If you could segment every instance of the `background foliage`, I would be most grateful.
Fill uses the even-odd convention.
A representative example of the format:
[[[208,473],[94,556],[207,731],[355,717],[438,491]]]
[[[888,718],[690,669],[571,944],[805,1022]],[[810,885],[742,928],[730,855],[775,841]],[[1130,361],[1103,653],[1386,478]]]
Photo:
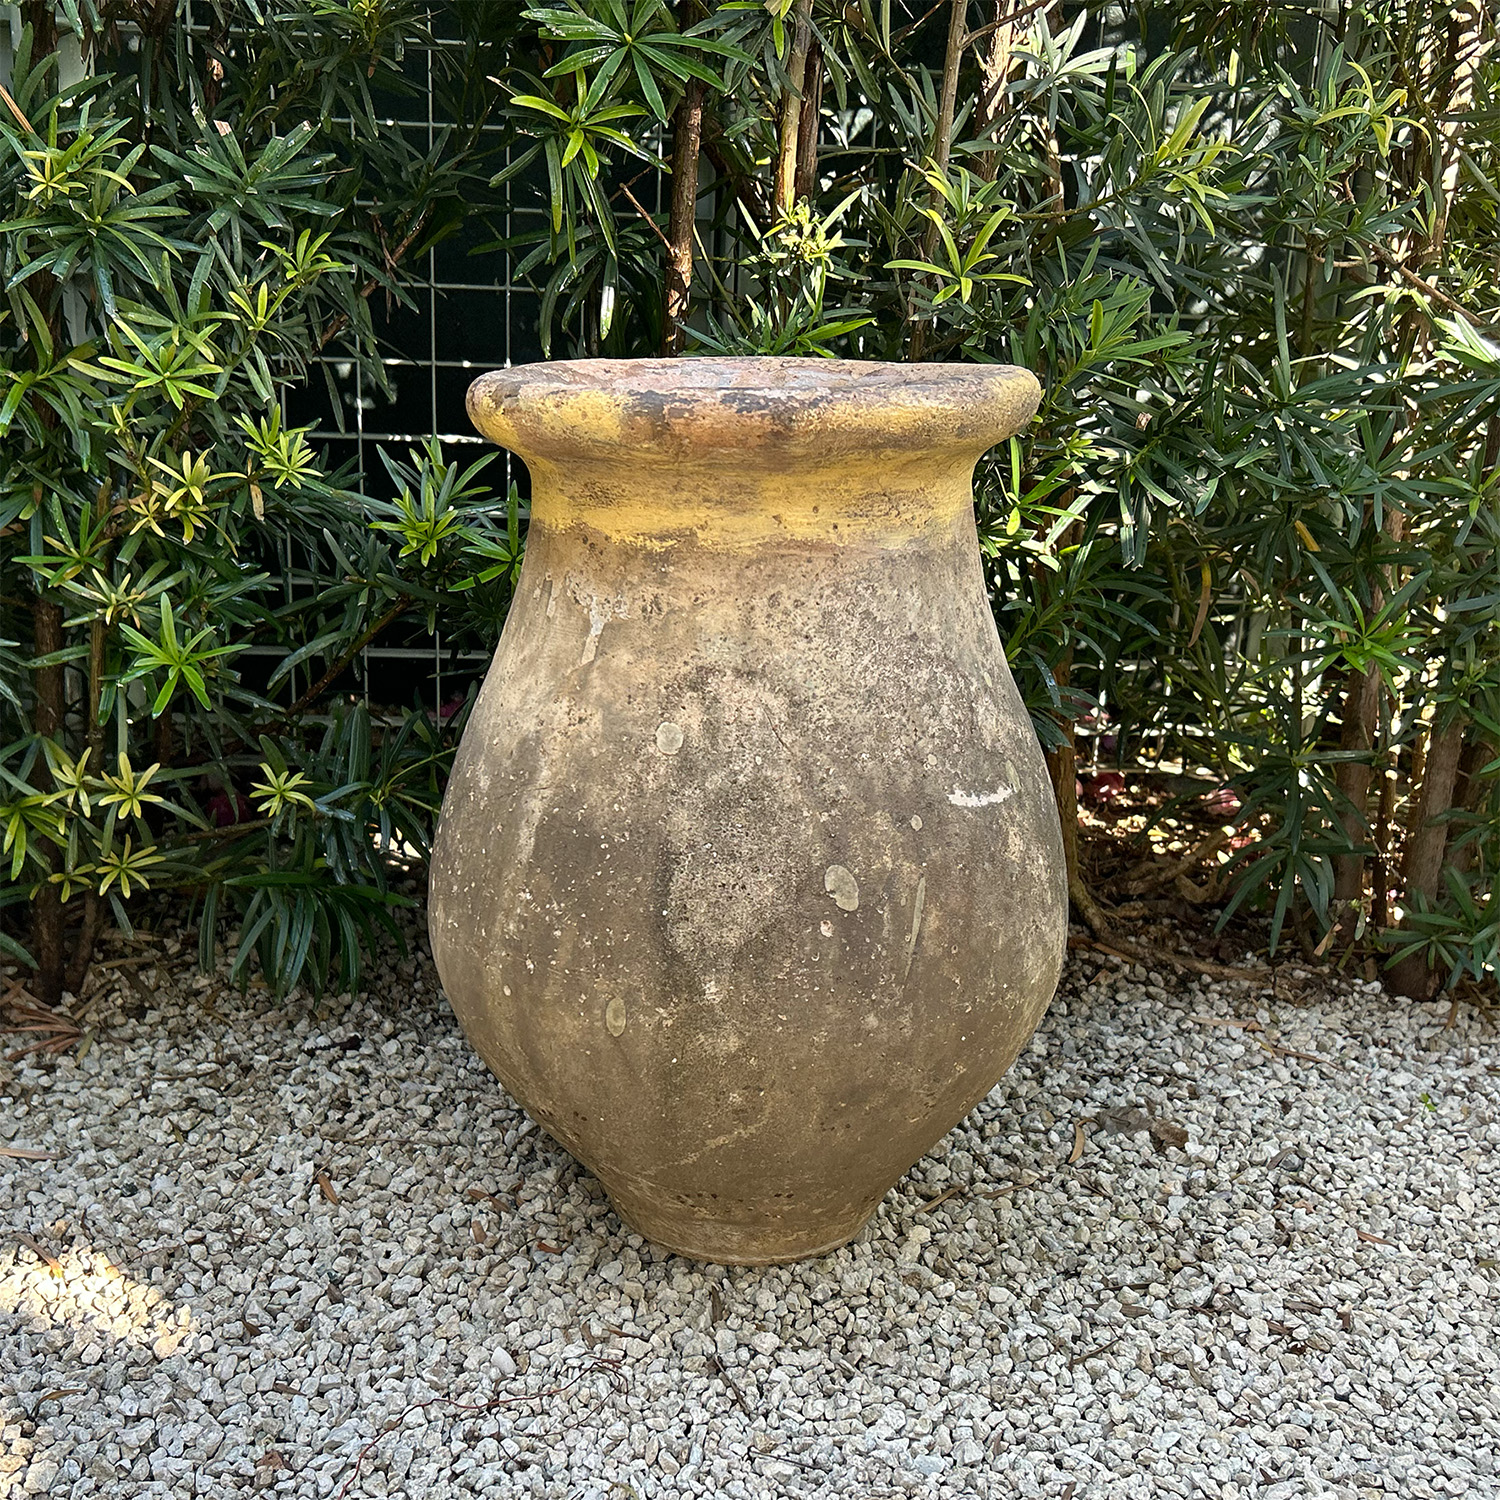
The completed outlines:
[[[5,315],[0,327],[0,812],[5,862],[0,944],[37,962],[44,998],[80,981],[103,921],[126,922],[141,888],[191,895],[205,958],[230,934],[241,973],[256,957],[274,984],[352,982],[363,936],[389,912],[392,865],[422,859],[462,712],[372,711],[345,689],[361,647],[407,622],[492,642],[524,544],[525,498],[436,449],[390,456],[389,499],[358,494],[286,414],[315,357],[332,348],[382,379],[371,300],[402,297],[406,267],[437,240],[486,224],[541,292],[541,339],[551,355],[740,352],[1019,362],[1037,371],[1047,391],[1034,427],[981,465],[980,532],[1002,635],[1050,759],[1066,829],[1076,827],[1076,761],[1168,768],[1228,820],[1189,860],[1194,900],[1265,918],[1265,941],[1333,959],[1377,951],[1408,995],[1493,978],[1500,960],[1500,666],[1495,620],[1500,598],[1500,58],[1493,15],[1478,0],[1104,5],[1053,0],[539,0],[533,7],[381,0],[222,0],[185,6],[31,3],[0,122]],[[381,123],[410,83],[402,58],[437,25],[447,129],[429,146]],[[1076,912],[1102,935],[1116,919],[1072,849]]]

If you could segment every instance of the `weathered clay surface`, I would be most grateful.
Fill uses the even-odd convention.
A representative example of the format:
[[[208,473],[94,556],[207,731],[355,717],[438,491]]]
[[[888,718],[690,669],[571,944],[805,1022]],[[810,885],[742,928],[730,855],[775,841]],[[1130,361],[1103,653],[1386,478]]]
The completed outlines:
[[[899,1175],[991,1089],[1030,1036],[1052,995],[1064,952],[1066,897],[1059,830],[1041,753],[1009,673],[982,582],[969,487],[976,456],[1024,424],[1038,399],[1033,377],[1010,367],[894,366],[815,361],[709,360],[550,364],[484,376],[469,394],[475,424],[528,461],[534,512],[518,595],[460,751],[441,819],[431,878],[431,937],[444,986],[472,1042],[517,1100],[600,1178],[623,1216],[648,1238],[704,1260],[760,1262],[812,1256],[852,1238]]]

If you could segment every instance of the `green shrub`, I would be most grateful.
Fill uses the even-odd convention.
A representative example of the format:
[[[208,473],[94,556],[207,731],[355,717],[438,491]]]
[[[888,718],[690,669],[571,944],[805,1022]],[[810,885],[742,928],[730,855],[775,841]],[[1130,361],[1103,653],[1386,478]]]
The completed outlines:
[[[171,15],[122,70],[60,92],[47,62],[18,67],[3,183],[7,276],[2,678],[14,740],[1,754],[13,915],[29,904],[44,976],[71,911],[82,933],[142,878],[203,897],[205,943],[229,909],[279,985],[352,967],[362,925],[386,911],[385,861],[398,844],[421,857],[457,722],[375,724],[327,691],[371,634],[406,618],[493,638],[523,542],[524,505],[427,451],[395,470],[396,503],[360,497],[278,418],[278,397],[334,339],[377,375],[367,297],[400,290],[410,254],[470,218],[486,224],[540,290],[545,345],[553,355],[753,351],[898,359],[1012,360],[1038,371],[1047,391],[1034,428],[981,465],[978,515],[997,616],[1072,828],[1076,726],[1106,727],[1119,762],[1165,761],[1235,789],[1242,837],[1225,912],[1262,911],[1273,951],[1292,928],[1308,953],[1381,945],[1407,994],[1494,976],[1500,957],[1500,670],[1495,621],[1500,598],[1500,47],[1489,7],[1386,0],[1345,8],[1260,3],[1114,6],[1010,0],[568,0],[433,7],[457,43],[442,53],[455,130],[427,155],[380,128],[372,92],[401,90],[401,41],[422,36],[422,8],[311,0],[268,14],[225,0],[204,44]],[[313,685],[282,700],[236,673],[250,642],[280,644]],[[209,797],[251,796],[253,826],[213,827]],[[1110,920],[1074,865],[1074,903],[1100,929]]]

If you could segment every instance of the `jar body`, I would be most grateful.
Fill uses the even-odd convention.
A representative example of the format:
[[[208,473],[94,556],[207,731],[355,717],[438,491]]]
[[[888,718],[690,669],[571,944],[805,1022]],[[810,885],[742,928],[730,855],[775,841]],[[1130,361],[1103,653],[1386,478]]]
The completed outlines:
[[[444,805],[431,873],[430,932],[442,983],[470,1040],[514,1097],[600,1179],[623,1217],[647,1238],[699,1259],[752,1264],[821,1254],[855,1235],[896,1180],[991,1089],[1030,1037],[1054,990],[1065,947],[1067,899],[1060,833],[1043,757],[1010,675],[987,600],[971,507],[938,506],[917,526],[861,539],[782,528],[723,547],[701,530],[668,541],[534,517],[511,615],[462,742]]]

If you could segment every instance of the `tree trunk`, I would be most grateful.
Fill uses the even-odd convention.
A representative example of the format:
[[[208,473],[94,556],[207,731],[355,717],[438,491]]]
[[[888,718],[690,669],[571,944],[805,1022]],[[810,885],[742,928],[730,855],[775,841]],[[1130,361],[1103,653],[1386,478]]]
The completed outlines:
[[[815,37],[810,44],[803,73],[801,110],[799,115],[795,177],[795,197],[800,200],[812,199],[817,187],[818,150],[823,73],[821,48]]]
[[[1340,750],[1368,755],[1373,748],[1381,682],[1377,667],[1361,672],[1351,668],[1347,677],[1343,705],[1343,723]],[[1351,805],[1338,814],[1345,839],[1352,845],[1367,844],[1371,830],[1368,814],[1369,792],[1374,766],[1368,761],[1346,761],[1338,764],[1335,784]],[[1335,900],[1357,903],[1363,898],[1366,856],[1357,852],[1335,857]]]
[[[1061,226],[1066,218],[1060,144],[1055,127],[1049,119],[1044,117],[1039,121],[1038,128],[1042,134],[1046,169],[1047,195],[1046,211],[1052,216],[1055,225]],[[1060,0],[1058,4],[1049,4],[1042,13],[1052,35],[1057,35],[1065,23]]]
[[[1403,884],[1408,898],[1417,892],[1430,899],[1438,892],[1447,838],[1447,824],[1439,821],[1451,811],[1465,727],[1462,716],[1455,716],[1447,727],[1433,727],[1427,753],[1422,785],[1412,819],[1402,867]]]
[[[1079,858],[1078,835],[1077,769],[1075,725],[1071,719],[1063,727],[1064,743],[1046,756],[1061,828],[1064,849],[1069,899],[1076,914],[1096,936],[1107,936],[1111,929],[1110,924],[1083,877]],[[1070,649],[1055,670],[1054,677],[1059,688],[1067,687],[1070,675],[1071,655]]]
[[[949,28],[946,41],[944,65],[932,156],[939,174],[945,172],[951,157],[952,137],[960,70],[968,34],[967,22],[968,0],[950,0]]]
[[[1462,715],[1457,715],[1444,727],[1433,726],[1421,786],[1411,818],[1402,869],[1403,890],[1408,903],[1419,894],[1432,904],[1440,890],[1448,832],[1448,816],[1451,812],[1463,743],[1465,723]],[[1426,956],[1415,953],[1391,968],[1390,983],[1397,993],[1419,1000],[1432,999],[1444,978],[1428,966]]]
[[[56,51],[58,43],[57,12],[56,0],[25,0],[22,9],[23,24],[31,26],[33,35],[32,56],[33,66],[44,57]]]
[[[1458,765],[1453,795],[1453,807],[1457,812],[1474,815],[1492,783],[1479,773],[1496,757],[1496,747],[1481,734],[1471,732],[1465,743]],[[1451,851],[1447,865],[1456,872],[1465,873],[1472,867],[1476,848],[1475,841],[1471,839]]]
[[[1461,0],[1449,12],[1445,54],[1442,60],[1445,98],[1426,101],[1440,123],[1429,145],[1437,159],[1437,191],[1433,196],[1433,219],[1421,259],[1428,263],[1441,259],[1445,247],[1451,205],[1459,180],[1460,156],[1458,145],[1462,122],[1474,104],[1474,82],[1488,50],[1483,40],[1484,7],[1479,0]]]
[[[104,769],[104,727],[100,720],[106,648],[106,626],[102,618],[91,621],[86,712],[87,767],[90,773],[96,776]],[[76,994],[80,994],[87,976],[102,924],[103,900],[96,890],[90,889],[83,896],[83,920],[66,973],[67,988]],[[103,514],[108,507],[108,488],[102,488],[98,499],[97,512]]]
[[[670,247],[664,312],[662,353],[669,355],[681,354],[685,341],[685,326],[689,311],[694,254],[698,177],[704,103],[704,84],[695,78],[689,80],[674,115],[672,166],[672,193],[668,234]]]
[[[49,882],[42,885],[32,902],[32,953],[38,965],[34,982],[38,1000],[50,1007],[60,1000],[65,980],[64,918],[58,885]],[[64,667],[58,663],[36,669],[33,723],[36,733],[61,745],[65,718]],[[33,602],[33,641],[36,656],[41,657],[63,650],[63,617],[61,607],[39,596]],[[55,873],[61,869],[62,852],[51,839],[37,840],[49,869]],[[46,771],[39,771],[45,785]]]
[[[782,100],[773,207],[774,218],[778,221],[786,217],[795,202],[799,131],[802,112],[803,87],[811,38],[811,16],[812,0],[797,0],[795,11],[795,26],[788,64],[788,83]]]
[[[976,136],[993,138],[991,132],[1008,106],[1007,85],[1013,64],[1014,44],[1014,26],[1003,19],[1012,9],[1013,0],[994,0],[994,26],[988,48],[980,55],[980,85],[976,106]],[[986,181],[993,180],[998,169],[999,155],[997,147],[981,153],[976,164],[976,174]]]
[[[968,0],[950,0],[949,24],[939,102],[939,112],[935,127],[931,159],[939,176],[945,175],[951,156],[952,136],[960,69],[968,35],[967,22]],[[927,339],[927,319],[912,316],[910,359],[915,362],[923,358]],[[931,263],[939,242],[939,226],[930,220],[922,239],[920,259]],[[938,194],[929,194],[930,205],[936,209],[940,202]]]

